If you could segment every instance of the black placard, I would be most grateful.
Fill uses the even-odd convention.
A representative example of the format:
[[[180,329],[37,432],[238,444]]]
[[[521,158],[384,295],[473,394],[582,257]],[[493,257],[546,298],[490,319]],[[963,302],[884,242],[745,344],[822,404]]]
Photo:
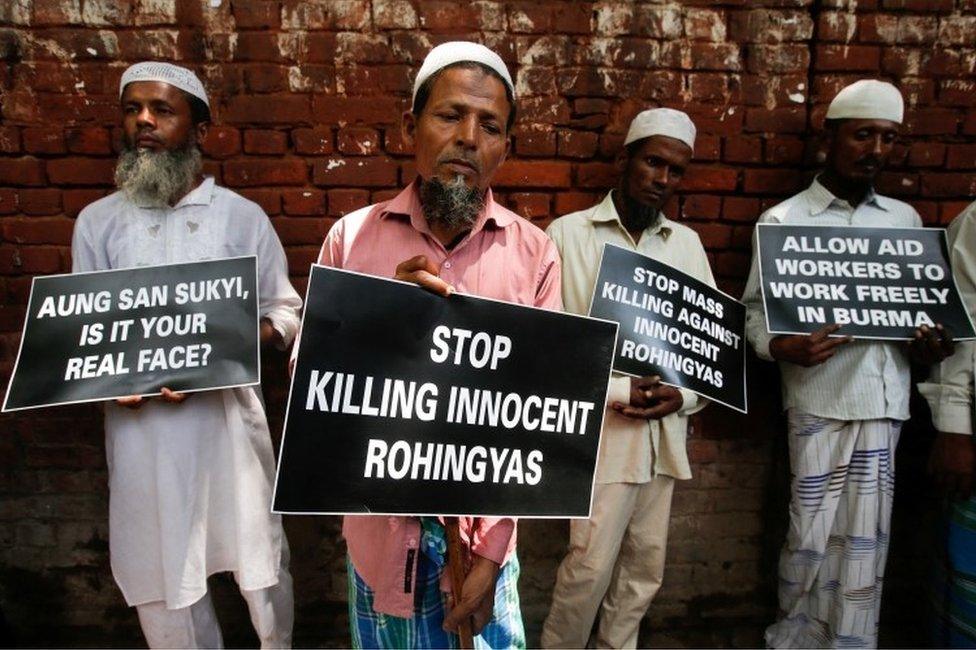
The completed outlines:
[[[257,384],[259,380],[258,294],[256,280],[256,256],[41,277],[34,277],[19,354],[4,404],[4,411],[160,393],[162,387],[187,392]]]
[[[283,436],[272,509],[281,513],[588,517],[616,328],[613,323],[460,294],[443,299],[414,285],[313,265]]]
[[[768,332],[776,334],[808,334],[834,323],[842,325],[839,334],[861,339],[900,340],[913,339],[916,327],[940,323],[958,340],[974,339],[973,325],[961,299],[949,266],[945,231],[941,229],[911,228],[880,228],[767,224],[758,224],[758,240],[762,291]]]
[[[608,243],[604,247],[589,312],[591,316],[616,321],[620,327],[613,367],[616,371],[633,376],[659,375],[663,383],[685,388],[741,412],[747,411],[744,338],[745,306],[730,296],[679,270],[636,252]]]

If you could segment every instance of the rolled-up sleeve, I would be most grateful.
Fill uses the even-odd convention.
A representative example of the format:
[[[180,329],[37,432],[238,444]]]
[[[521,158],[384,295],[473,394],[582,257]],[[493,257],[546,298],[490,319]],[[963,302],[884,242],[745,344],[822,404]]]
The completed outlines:
[[[484,557],[500,565],[503,564],[510,552],[514,550],[515,542],[516,520],[512,518],[482,518],[473,533],[471,549],[474,554]]]
[[[282,350],[287,348],[295,338],[299,327],[302,301],[289,280],[287,260],[282,246],[276,234],[265,217],[266,226],[261,233],[257,248],[258,262],[260,305],[261,317],[268,320],[281,337]]]

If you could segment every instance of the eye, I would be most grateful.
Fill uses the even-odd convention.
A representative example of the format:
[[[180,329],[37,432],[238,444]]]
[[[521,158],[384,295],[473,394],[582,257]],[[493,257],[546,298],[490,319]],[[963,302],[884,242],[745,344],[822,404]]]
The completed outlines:
[[[460,118],[456,112],[441,112],[437,113],[437,117],[445,121],[451,122],[456,121]]]
[[[488,122],[486,123],[482,123],[482,128],[488,133],[493,135],[497,135],[501,133],[500,127],[496,124],[492,122]]]
[[[870,133],[866,130],[862,129],[855,132],[855,138],[858,140],[866,140],[870,137]]]
[[[890,144],[895,142],[898,136],[894,133],[884,133],[883,140],[886,144]]]
[[[686,169],[677,167],[671,167],[669,175],[674,178],[679,179],[684,175]]]

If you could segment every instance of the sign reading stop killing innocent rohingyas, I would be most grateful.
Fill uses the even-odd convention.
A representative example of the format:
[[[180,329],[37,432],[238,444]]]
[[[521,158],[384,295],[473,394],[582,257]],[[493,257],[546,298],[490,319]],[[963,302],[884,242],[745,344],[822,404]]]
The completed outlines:
[[[492,516],[588,517],[616,329],[615,323],[460,294],[444,298],[410,284],[319,266],[312,266],[283,435],[273,505],[275,512],[301,514],[384,514]]]
[[[746,412],[745,348],[744,343],[745,309],[743,304],[701,281],[670,266],[630,250],[605,243],[589,314],[621,323],[613,370],[633,376],[659,375],[663,383],[685,388],[741,412]]]
[[[832,323],[843,326],[838,334],[856,338],[904,340],[913,338],[917,327],[941,324],[958,340],[974,339],[973,324],[961,299],[950,268],[944,229],[882,228],[759,224],[757,228],[762,292],[768,331],[774,334],[810,334]]]
[[[159,393],[162,387],[185,392],[258,384],[259,380],[259,330],[255,256],[197,262],[41,277],[34,278],[18,357],[4,404],[4,411]]]

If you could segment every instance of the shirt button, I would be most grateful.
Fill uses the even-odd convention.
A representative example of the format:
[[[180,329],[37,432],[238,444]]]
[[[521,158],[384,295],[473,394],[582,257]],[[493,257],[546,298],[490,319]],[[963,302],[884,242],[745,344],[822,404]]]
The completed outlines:
[[[417,540],[412,538],[408,540],[408,548],[413,549],[417,548]]]
[[[452,263],[449,261],[445,261],[442,266],[444,266],[442,267],[448,269],[452,268]]]

